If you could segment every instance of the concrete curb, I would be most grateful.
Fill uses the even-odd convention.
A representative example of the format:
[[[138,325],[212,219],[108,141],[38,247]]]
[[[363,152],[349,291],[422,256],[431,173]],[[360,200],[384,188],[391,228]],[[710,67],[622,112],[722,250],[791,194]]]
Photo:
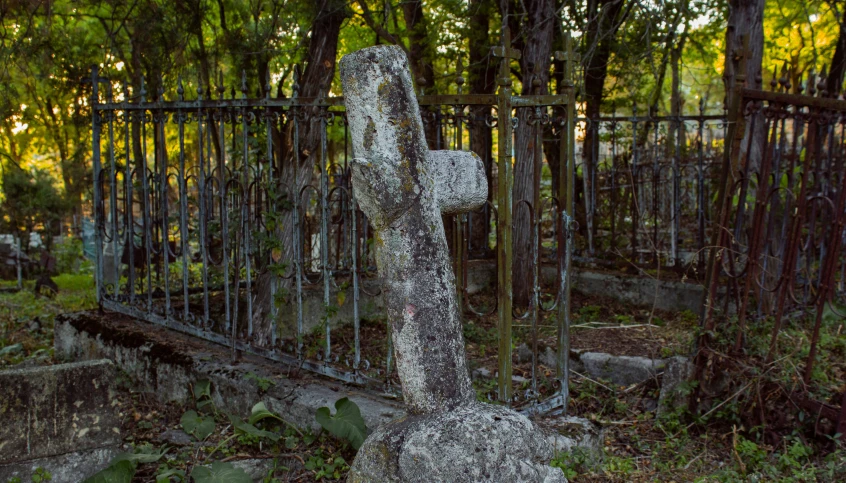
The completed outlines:
[[[246,417],[255,403],[262,401],[272,410],[297,426],[320,429],[314,418],[316,409],[323,406],[333,408],[336,400],[347,396],[358,405],[369,429],[404,415],[405,411],[401,404],[364,389],[353,388],[337,383],[254,356],[244,355],[233,364],[230,349],[154,325],[117,314],[98,315],[95,311],[58,315],[54,324],[55,357],[62,360],[109,359],[140,388],[153,393],[163,403],[189,403],[193,398],[190,387],[197,380],[208,379],[212,384],[212,397],[216,406],[223,411]],[[276,383],[265,392],[260,391],[256,383],[246,377],[251,373]]]

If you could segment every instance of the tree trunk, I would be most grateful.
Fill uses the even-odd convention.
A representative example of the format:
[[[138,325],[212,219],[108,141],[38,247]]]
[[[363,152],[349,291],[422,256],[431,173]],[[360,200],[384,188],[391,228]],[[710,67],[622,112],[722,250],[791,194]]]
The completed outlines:
[[[470,94],[494,94],[497,63],[489,58],[491,43],[489,27],[496,4],[491,0],[470,0],[469,33],[469,60],[468,71]],[[470,129],[470,150],[480,156],[484,165],[489,188],[495,186],[492,177],[492,130],[486,123],[487,116],[491,114],[491,106],[475,106],[470,109],[471,122]],[[479,255],[486,258],[491,252],[488,243],[490,231],[490,211],[486,206],[469,214],[469,231],[470,255]],[[488,189],[488,200],[493,201],[495,189]]]
[[[846,12],[842,12],[839,25],[839,36],[832,59],[830,70],[826,82],[828,94],[832,97],[836,97],[842,90],[844,75],[846,72]]]
[[[542,145],[537,144],[536,126],[532,124],[535,113],[535,108],[522,108],[517,110],[518,123],[514,146],[515,158],[513,197],[513,259],[514,303],[526,306],[529,302],[533,287],[531,273],[533,260],[532,255],[534,239],[528,210],[521,200],[527,200],[536,210],[540,173],[536,172],[535,157],[542,155]],[[526,12],[520,35],[524,39],[522,56],[520,63],[522,90],[522,95],[548,93],[549,74],[555,25],[557,21],[554,10],[554,0],[529,0],[524,3]],[[507,116],[507,113],[500,113],[500,117]]]
[[[765,0],[729,0],[730,11],[726,34],[726,50],[724,74],[724,78],[726,89],[727,105],[731,106],[732,87],[734,86],[736,74],[733,59],[735,55],[742,54],[746,56],[746,87],[759,88],[762,80],[763,35],[763,15]],[[743,53],[743,44],[742,40],[743,36],[748,36],[748,55]]]
[[[730,11],[726,36],[726,50],[724,76],[727,106],[732,109],[734,90],[737,74],[734,59],[736,55],[742,55],[745,60],[745,87],[760,89],[762,81],[762,65],[764,34],[763,29],[763,16],[765,0],[729,0]],[[746,123],[746,128],[741,146],[739,159],[746,159],[750,169],[754,170],[759,167],[763,154],[763,140],[765,135],[763,114],[758,113]],[[735,166],[733,161],[732,174],[737,180],[741,166]],[[743,37],[748,37],[748,51],[744,53]]]
[[[596,42],[585,46],[590,54],[585,60],[584,87],[585,115],[589,119],[595,119],[601,115],[601,105],[604,94],[604,85],[608,72],[608,64],[616,44],[616,32],[620,26],[626,0],[599,0],[591,3],[593,8],[588,13],[588,24],[586,42]],[[576,214],[582,234],[588,242],[590,251],[593,247],[593,236],[595,228],[593,223],[594,201],[593,173],[595,169],[598,142],[596,130],[591,128],[599,128],[589,122],[585,131],[582,155],[583,159],[582,180],[582,204],[585,210],[581,214],[584,218],[580,219],[579,209]]]
[[[300,87],[299,97],[315,97],[327,95],[335,73],[339,33],[342,24],[349,14],[344,2],[339,0],[324,0],[319,6],[312,27],[312,33],[308,48],[306,67],[298,83]],[[299,193],[301,188],[311,183],[315,166],[320,158],[321,138],[324,132],[323,123],[308,120],[321,113],[319,108],[309,108],[305,110],[308,115],[306,122],[299,122],[299,151],[290,155],[282,166],[281,173],[281,186],[291,186],[293,193]],[[269,347],[271,339],[271,309],[273,302],[270,289],[271,275],[267,272],[263,272],[256,283],[255,298],[253,305],[254,343],[261,347]],[[282,224],[282,260],[289,262],[294,268],[294,250],[293,213],[289,210],[284,213]],[[277,292],[282,293],[290,290],[291,280],[279,278]]]
[[[423,10],[423,4],[421,0],[410,0],[402,3],[403,14],[408,32],[409,47],[408,54],[414,80],[427,94],[435,93],[435,82],[434,69],[432,63],[433,58],[432,43],[428,38],[428,27]],[[424,118],[424,129],[430,149],[438,149],[442,147],[438,141],[438,134],[439,124],[436,119],[426,115],[429,111],[425,109],[420,111]]]

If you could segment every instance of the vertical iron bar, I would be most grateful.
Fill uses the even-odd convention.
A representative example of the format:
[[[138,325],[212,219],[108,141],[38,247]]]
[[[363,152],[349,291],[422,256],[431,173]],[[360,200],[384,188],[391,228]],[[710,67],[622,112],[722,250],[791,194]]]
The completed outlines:
[[[168,115],[161,107],[164,101],[163,94],[163,79],[160,77],[157,102],[159,106],[156,127],[158,135],[155,139],[155,151],[160,169],[160,190],[159,194],[161,223],[162,230],[160,250],[164,276],[165,308],[165,319],[170,320],[172,304],[171,300],[169,271],[170,255],[168,196],[169,187],[168,174],[168,161],[165,151],[166,140],[165,135],[165,126],[167,122]]]
[[[638,157],[637,134],[637,126],[638,122],[637,115],[637,106],[635,103],[632,108],[632,156],[631,179],[631,190],[632,194],[631,213],[632,224],[631,231],[631,239],[632,261],[637,260],[638,254],[638,234],[639,214],[638,191]]]
[[[177,114],[179,145],[179,175],[180,209],[180,230],[182,263],[183,295],[183,321],[187,323],[189,320],[189,284],[188,277],[189,273],[188,260],[189,257],[188,252],[187,197],[186,177],[185,170],[184,119],[184,113],[182,109],[178,109]],[[178,96],[180,101],[184,101],[184,91],[181,76],[178,81]]]
[[[700,98],[699,109],[698,131],[699,141],[698,145],[697,168],[697,262],[698,272],[701,273],[705,270],[705,257],[704,253],[705,241],[705,179],[704,156],[704,113],[705,103],[704,98]]]
[[[218,168],[220,199],[221,233],[221,237],[223,252],[222,266],[224,275],[224,288],[225,330],[229,332],[232,328],[232,341],[234,344],[234,330],[231,317],[229,276],[230,278],[229,255],[229,246],[228,239],[229,235],[228,220],[227,182],[226,169],[226,157],[225,128],[226,118],[228,113],[222,108],[220,109],[219,132],[219,144],[220,146],[218,164]],[[223,85],[223,75],[221,71],[219,74],[219,81],[217,89],[219,100],[223,101],[225,89]]]
[[[115,150],[114,121],[114,110],[109,110],[108,115],[109,143],[109,150],[110,172],[109,180],[110,188],[110,213],[112,252],[113,260],[112,264],[114,285],[112,297],[116,300],[119,291],[120,281],[119,271],[120,259],[118,255],[118,223],[117,218],[118,214],[117,209],[117,190]],[[111,84],[106,84],[107,96],[107,100],[109,103],[113,102],[112,89]]]
[[[153,310],[152,293],[152,235],[152,212],[153,208],[152,204],[150,183],[147,154],[146,129],[147,116],[145,79],[143,75],[141,78],[141,103],[142,108],[140,111],[141,124],[142,178],[142,189],[144,197],[144,238],[146,258],[144,259],[147,287],[147,311],[151,313]]]
[[[275,185],[274,174],[275,167],[272,126],[273,114],[269,108],[265,110],[265,126],[267,147],[268,177],[268,190],[270,197],[270,210],[271,216],[276,217],[278,213],[278,201],[279,194]],[[272,348],[276,349],[277,337],[277,327],[278,309],[277,305],[278,277],[275,270],[270,270],[270,313],[271,321],[270,325],[271,335],[270,342]],[[272,224],[273,228],[273,237],[276,241],[282,237],[279,231],[278,220],[274,219]],[[270,75],[268,70],[266,81],[265,92],[265,99],[270,99],[271,92]],[[269,254],[268,264],[274,264],[273,248]]]
[[[247,324],[247,336],[251,344],[253,333],[252,286],[251,263],[252,248],[251,243],[251,225],[250,221],[251,207],[251,187],[249,156],[249,146],[248,109],[244,108],[242,119],[243,175],[243,184],[241,225],[243,232],[242,236],[244,248],[243,253],[245,266],[246,286]],[[242,99],[247,99],[246,86],[246,73],[242,70]],[[240,287],[235,287],[239,298],[240,298]]]
[[[330,298],[330,277],[332,276],[328,260],[328,246],[329,242],[328,233],[328,201],[329,193],[328,189],[327,156],[327,136],[326,131],[328,128],[326,112],[321,112],[319,121],[321,130],[320,151],[320,164],[321,186],[320,198],[321,210],[320,242],[324,288],[324,308],[326,344],[324,355],[324,361],[328,363],[331,353]]]
[[[92,156],[94,183],[94,222],[95,264],[96,268],[95,279],[95,294],[98,305],[102,304],[102,243],[100,228],[102,222],[100,210],[100,206],[102,197],[100,180],[101,172],[101,148],[100,144],[101,124],[98,113],[99,95],[98,91],[99,69],[98,65],[93,65],[91,74],[92,90],[91,104],[92,108]],[[18,259],[20,259],[20,239],[18,243],[19,248]]]
[[[135,301],[135,277],[134,244],[135,240],[134,209],[134,200],[132,176],[133,170],[133,163],[131,157],[131,128],[133,116],[128,108],[124,111],[125,127],[125,147],[126,155],[125,178],[126,218],[126,240],[124,245],[127,252],[128,268],[128,281],[129,303],[134,305]],[[129,103],[128,87],[126,81],[123,82],[123,98],[124,102]]]
[[[198,148],[199,170],[198,195],[200,239],[199,246],[201,252],[202,262],[203,302],[203,326],[208,328],[209,320],[209,302],[208,271],[209,267],[208,254],[207,223],[207,203],[205,161],[204,142],[208,142],[208,155],[211,156],[210,135],[212,129],[208,129],[204,139],[203,123],[207,120],[201,107],[203,93],[201,83],[199,81],[197,90]],[[210,111],[205,114],[211,116]],[[208,118],[209,126],[211,124]]]

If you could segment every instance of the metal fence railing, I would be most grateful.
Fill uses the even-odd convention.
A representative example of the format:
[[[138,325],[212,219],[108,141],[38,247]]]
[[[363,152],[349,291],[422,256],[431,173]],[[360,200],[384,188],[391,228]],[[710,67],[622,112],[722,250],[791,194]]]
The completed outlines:
[[[220,80],[215,88],[171,80],[176,93],[168,97],[160,79],[156,94],[150,97],[143,83],[131,92],[125,83],[100,77],[96,66],[92,72],[92,110],[97,297],[102,307],[258,355],[349,382],[391,390],[398,382],[393,372],[389,324],[375,320],[363,325],[360,314],[360,296],[378,294],[370,225],[357,206],[347,165],[351,157],[342,97],[309,98],[300,96],[295,81],[293,91],[273,93],[267,81],[263,97],[248,97],[247,78],[228,92]],[[418,96],[430,141],[439,149],[464,149],[483,133],[491,140],[486,153],[478,153],[491,168],[491,199],[482,210],[453,219],[451,232],[459,298],[465,319],[489,319],[495,314],[499,348],[497,398],[534,412],[566,404],[568,386],[569,262],[574,170],[574,92],[571,81],[555,95],[512,95],[509,62],[519,56],[504,36],[503,46],[493,50],[503,64],[498,94],[463,95],[460,81],[452,94]],[[514,137],[520,130],[543,144],[544,133],[555,135],[563,166],[557,181],[561,196],[540,198],[540,176],[536,177],[536,199],[512,201],[513,163],[534,163],[539,174],[545,160],[537,148],[530,159],[512,158]],[[527,340],[536,342],[541,330],[554,332],[558,357],[553,372],[533,370],[530,385],[516,392],[512,387],[512,323],[515,318],[528,327]],[[496,255],[498,281],[493,303],[484,302],[467,288],[467,266],[473,217],[483,217],[492,229],[488,248]],[[512,212],[525,206],[530,214],[533,283],[528,307],[512,308]],[[541,285],[538,274],[543,263],[558,266],[554,286]],[[308,293],[320,293],[321,313],[306,313]],[[338,324],[340,306],[353,307],[349,324]],[[561,59],[573,59],[572,51],[555,54]],[[548,391],[537,390],[540,385],[555,388]]]
[[[808,79],[806,93],[800,87],[792,92],[786,71],[779,80],[774,76],[770,91],[744,88],[742,76],[734,88],[727,139],[731,146],[722,159],[714,229],[711,234],[706,280],[706,294],[696,360],[696,379],[702,384],[715,376],[717,369],[714,341],[716,331],[730,329],[731,347],[720,349],[737,355],[750,349],[750,337],[765,326],[768,349],[758,356],[771,368],[792,364],[792,389],[785,390],[794,404],[835,423],[835,433],[846,434],[846,393],[838,409],[834,401],[816,400],[812,396],[822,397],[824,382],[832,379],[837,386],[838,363],[843,359],[834,355],[834,367],[820,367],[822,324],[842,323],[846,315],[846,250],[842,249],[846,231],[846,101],[829,97],[822,82],[818,85],[812,73]],[[795,348],[782,355],[788,324],[808,341],[808,346],[799,353],[799,363],[789,363]],[[727,287],[730,296],[720,300],[717,293],[720,286]],[[736,318],[726,316],[729,302],[736,308]],[[696,397],[707,398],[703,391]]]

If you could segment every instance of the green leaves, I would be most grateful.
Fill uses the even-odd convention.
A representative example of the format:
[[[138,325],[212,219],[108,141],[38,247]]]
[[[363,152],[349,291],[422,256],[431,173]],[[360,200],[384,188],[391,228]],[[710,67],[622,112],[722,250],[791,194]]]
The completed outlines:
[[[196,405],[198,410],[203,408],[208,405],[213,404],[211,397],[211,385],[210,380],[198,380],[194,385],[193,390]]]
[[[194,436],[201,441],[207,438],[215,430],[215,423],[213,418],[209,416],[202,416],[193,410],[189,410],[181,417],[181,425],[185,432]]]
[[[316,415],[316,421],[325,429],[333,435],[339,438],[349,441],[352,447],[357,450],[361,447],[366,437],[366,425],[356,404],[345,397],[335,402],[336,414],[331,416],[329,407],[322,407],[317,410]]]
[[[275,442],[279,440],[280,435],[272,432],[258,429],[251,423],[241,421],[230,414],[229,418],[236,431],[254,436],[267,438]]]
[[[266,418],[273,418],[278,420],[283,421],[280,417],[268,410],[263,402],[259,402],[254,405],[251,411],[251,415],[248,422],[252,425]]]
[[[156,483],[171,483],[171,478],[178,478],[179,481],[185,481],[185,472],[179,469],[165,469],[163,470],[160,466],[159,472],[156,476]]]
[[[136,471],[137,464],[152,463],[156,462],[164,456],[168,450],[167,445],[158,451],[149,444],[135,448],[134,453],[120,453],[111,460],[110,465],[106,468],[88,478],[84,483],[131,483]]]
[[[230,463],[214,462],[209,467],[201,466],[195,467],[191,473],[191,477],[195,483],[252,483],[252,479],[243,469],[237,468]]]
[[[122,460],[112,464],[108,467],[85,480],[84,483],[131,483],[136,471],[136,465],[132,462],[128,460]]]
[[[166,454],[169,448],[165,445],[159,452],[151,446],[147,445],[135,449],[135,453],[120,453],[112,460],[112,464],[123,461],[128,461],[136,465],[139,464],[156,462]]]

